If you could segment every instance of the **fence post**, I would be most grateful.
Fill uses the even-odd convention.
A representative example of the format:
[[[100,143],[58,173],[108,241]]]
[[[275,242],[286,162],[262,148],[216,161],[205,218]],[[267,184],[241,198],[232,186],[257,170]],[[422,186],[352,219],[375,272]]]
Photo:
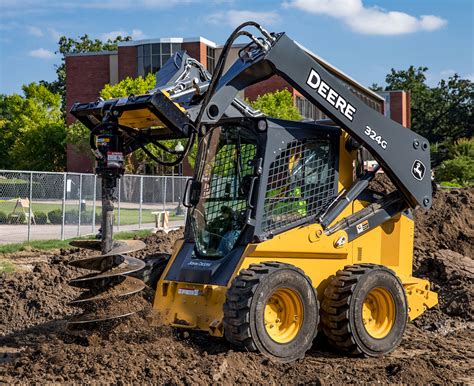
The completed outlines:
[[[27,240],[29,243],[30,239],[31,228],[32,214],[32,196],[33,172],[30,172],[30,178],[29,197],[29,205],[28,224],[28,229]]]
[[[63,176],[63,191],[62,210],[62,214],[61,233],[61,240],[64,240],[65,238],[65,206],[66,202],[67,186],[67,173],[64,173]]]
[[[94,173],[93,190],[93,196],[92,223],[92,233],[96,232],[95,231],[96,213],[96,193],[97,181],[97,177]]]
[[[171,201],[174,202],[175,202],[175,183],[174,166],[172,169],[172,180],[171,178],[172,186],[172,197]]]
[[[142,219],[142,212],[143,194],[143,176],[141,176],[140,179],[140,189],[139,206],[139,229],[141,229]]]
[[[120,226],[120,216],[121,212],[120,212],[121,194],[121,186],[122,178],[118,180],[118,217],[117,226],[117,230],[119,230]],[[124,178],[126,178],[125,175]]]
[[[164,181],[163,198],[163,211],[166,211],[166,195],[167,183],[166,176],[163,176]]]
[[[78,217],[78,221],[77,236],[80,236],[81,215],[82,203],[82,188],[83,176],[81,172],[80,176],[79,187],[79,206]]]

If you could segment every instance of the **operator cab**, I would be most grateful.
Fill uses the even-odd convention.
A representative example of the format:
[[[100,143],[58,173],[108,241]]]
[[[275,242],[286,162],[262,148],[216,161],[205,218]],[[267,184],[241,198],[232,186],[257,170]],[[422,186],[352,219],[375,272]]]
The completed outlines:
[[[223,260],[239,247],[243,247],[252,242],[262,241],[291,228],[315,221],[337,194],[338,170],[338,153],[341,130],[335,126],[264,118],[247,118],[221,120],[220,125],[210,126],[199,142],[194,179],[188,185],[185,202],[189,209],[185,238],[194,245],[190,259]]]

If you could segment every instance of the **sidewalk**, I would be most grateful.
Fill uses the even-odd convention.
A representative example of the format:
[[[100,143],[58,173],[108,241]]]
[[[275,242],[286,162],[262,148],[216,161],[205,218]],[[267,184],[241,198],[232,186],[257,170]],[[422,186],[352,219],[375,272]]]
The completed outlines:
[[[28,229],[28,225],[0,225],[0,244],[19,243],[27,241]],[[61,239],[61,225],[47,225],[31,225],[31,229],[30,240],[42,240]],[[64,229],[64,235],[65,239],[76,237],[78,237],[78,225],[66,225]],[[79,232],[81,236],[97,233],[99,226],[94,230],[91,225],[85,225],[80,227]],[[114,232],[118,232],[138,230],[138,224],[132,225],[122,225],[119,227],[114,226]],[[170,228],[182,226],[184,225],[184,220],[179,220],[177,221],[170,221],[169,226]],[[153,229],[155,225],[154,223],[147,223],[142,225],[140,229]]]

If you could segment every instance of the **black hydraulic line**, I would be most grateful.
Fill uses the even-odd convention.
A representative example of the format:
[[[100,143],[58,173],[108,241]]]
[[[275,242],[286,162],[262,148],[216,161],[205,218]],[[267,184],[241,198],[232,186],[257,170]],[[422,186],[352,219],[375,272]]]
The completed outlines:
[[[215,91],[217,85],[222,76],[227,58],[233,43],[239,36],[245,36],[250,37],[253,41],[253,35],[245,31],[240,31],[247,26],[253,26],[257,28],[263,35],[272,40],[273,40],[270,34],[257,23],[252,21],[250,21],[241,24],[234,30],[227,40],[219,57],[217,65],[204,98],[196,120],[196,127],[199,129],[204,112]]]
[[[95,137],[101,129],[114,129],[124,131],[152,160],[163,166],[175,166],[183,162],[184,158],[186,157],[195,141],[196,130],[194,126],[189,123],[186,125],[192,126],[192,131],[185,148],[182,153],[169,149],[148,136],[146,136],[141,132],[114,122],[102,122],[91,130],[89,139],[91,148],[95,156],[98,157],[97,148],[95,141]],[[175,161],[164,161],[158,158],[149,151],[146,146],[149,142],[170,154],[174,155],[179,154]]]
[[[361,177],[355,181],[347,191],[342,195],[338,196],[334,202],[323,215],[320,216],[319,221],[323,229],[327,228],[344,210],[347,206],[359,196],[362,191],[366,189],[369,183],[375,176],[380,167],[378,165],[374,170],[366,173]]]

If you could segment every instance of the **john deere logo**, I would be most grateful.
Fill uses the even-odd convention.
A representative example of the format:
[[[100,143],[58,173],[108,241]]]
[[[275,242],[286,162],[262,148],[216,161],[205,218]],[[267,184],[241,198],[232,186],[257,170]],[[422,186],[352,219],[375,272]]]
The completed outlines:
[[[412,174],[414,177],[416,179],[420,181],[424,178],[425,173],[426,169],[425,165],[419,160],[415,160],[412,167]]]

